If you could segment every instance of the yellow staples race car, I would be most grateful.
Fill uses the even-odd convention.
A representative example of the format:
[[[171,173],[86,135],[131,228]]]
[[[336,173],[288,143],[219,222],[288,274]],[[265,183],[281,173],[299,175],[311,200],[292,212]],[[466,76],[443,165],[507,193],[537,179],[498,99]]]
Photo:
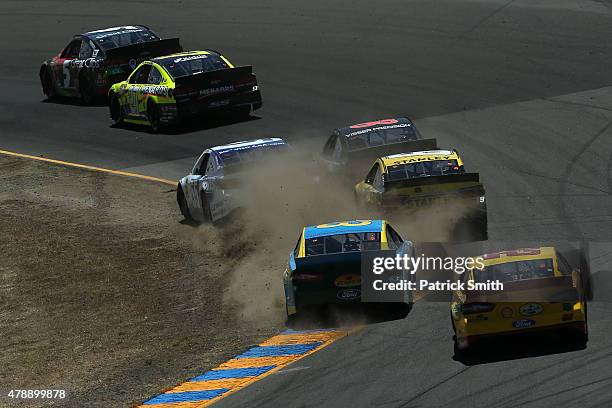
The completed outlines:
[[[252,71],[252,66],[234,67],[227,58],[213,50],[184,52],[156,58],[140,63],[125,81],[113,85],[108,94],[108,103],[111,119],[117,124],[124,122],[147,125],[156,133],[161,127],[169,125],[187,117],[200,115],[212,112],[232,112],[240,116],[246,116],[263,105],[256,77]]]
[[[398,233],[384,220],[352,220],[304,227],[295,248],[290,254],[288,264],[283,277],[287,315],[291,316],[305,309],[312,309],[321,306],[384,302],[397,317],[405,317],[413,303],[412,291],[404,291],[391,298],[378,297],[375,302],[361,297],[367,288],[362,288],[362,283],[366,284],[367,277],[362,276],[362,258],[366,252],[387,253],[394,255],[414,257],[414,244],[410,241],[404,241]],[[411,280],[415,278],[405,271],[399,271],[397,275],[389,277],[390,281]]]
[[[472,269],[464,274],[463,280],[465,288],[454,293],[450,308],[451,320],[454,332],[455,354],[464,353],[481,340],[492,337],[519,333],[554,330],[565,331],[575,334],[578,341],[584,344],[588,339],[586,284],[586,278],[581,271],[574,269],[563,255],[553,247],[543,247],[511,250],[481,256],[484,267],[480,269]],[[497,281],[503,283],[503,290],[470,290],[470,284],[486,283]]]
[[[463,162],[456,150],[442,150],[439,149],[396,154],[378,158],[362,182],[354,186],[355,198],[359,206],[382,210],[384,214],[395,213],[413,213],[419,210],[443,206],[456,214],[456,224],[453,228],[453,237],[458,240],[487,240],[487,210],[484,186],[479,182],[479,173],[466,173]]]

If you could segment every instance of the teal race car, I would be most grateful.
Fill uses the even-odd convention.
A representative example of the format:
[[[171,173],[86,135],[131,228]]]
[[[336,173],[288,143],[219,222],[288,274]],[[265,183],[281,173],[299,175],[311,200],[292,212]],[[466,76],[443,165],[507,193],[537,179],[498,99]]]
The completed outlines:
[[[304,227],[293,252],[289,256],[288,265],[283,276],[287,315],[291,316],[304,310],[329,305],[356,305],[364,303],[376,303],[362,297],[362,283],[367,280],[362,275],[362,259],[367,252],[388,254],[386,255],[414,256],[414,244],[410,241],[404,241],[386,220],[351,220]],[[413,303],[413,292],[405,291],[396,299],[387,305],[395,309],[403,318],[410,310]],[[414,276],[403,272],[397,280],[412,280]]]

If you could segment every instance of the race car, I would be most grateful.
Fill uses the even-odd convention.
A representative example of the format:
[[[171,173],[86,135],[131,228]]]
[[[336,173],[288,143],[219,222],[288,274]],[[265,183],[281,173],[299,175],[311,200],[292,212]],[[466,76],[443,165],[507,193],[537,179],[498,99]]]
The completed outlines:
[[[487,206],[484,186],[479,182],[479,173],[466,173],[463,162],[456,150],[438,150],[433,150],[402,153],[378,158],[363,180],[354,186],[354,193],[358,205],[367,208],[380,210],[387,214],[396,213],[406,214],[414,213],[419,210],[440,208],[442,206],[452,209],[457,208],[457,220],[452,232],[456,240],[486,240],[488,235],[487,230]]]
[[[436,139],[424,139],[412,121],[405,117],[397,117],[356,124],[334,130],[324,146],[321,156],[321,161],[328,172],[345,176],[350,179],[351,184],[362,176],[362,171],[378,157],[403,152],[432,149],[436,149]]]
[[[244,204],[246,199],[241,197],[240,179],[241,175],[250,170],[252,165],[270,154],[279,154],[287,151],[289,146],[282,138],[267,138],[248,141],[237,142],[207,149],[199,156],[190,174],[180,179],[177,188],[177,201],[181,212],[185,219],[202,222],[215,222],[225,217]]]
[[[132,73],[127,80],[113,85],[107,95],[111,118],[115,123],[126,122],[149,125],[155,133],[162,127],[175,123],[187,117],[201,115],[212,112],[229,111],[241,116],[249,116],[251,112],[263,106],[256,76],[253,74],[251,66],[234,67],[227,58],[214,50],[184,52],[156,58],[141,63]]]
[[[56,56],[44,62],[40,69],[39,74],[43,92],[49,99],[56,96],[79,97],[84,104],[91,104],[98,98],[105,98],[111,85],[126,79],[138,63],[148,58],[183,51],[177,38],[163,40],[147,27],[140,25],[132,25],[102,29],[74,36],[73,40]]]
[[[530,333],[546,331],[572,333],[578,341],[584,343],[588,342],[587,308],[587,297],[584,289],[587,278],[579,269],[573,268],[566,258],[554,247],[542,247],[540,248],[524,248],[482,255],[482,269],[474,268],[463,274],[464,290],[455,291],[450,307],[451,321],[454,333],[455,354],[466,353],[482,340],[521,333]],[[474,285],[497,281],[503,283],[503,290],[485,290],[467,286],[470,280]]]
[[[362,255],[368,251],[390,251],[392,256],[401,255],[414,256],[414,244],[410,241],[404,241],[386,220],[351,220],[304,227],[295,247],[289,256],[288,265],[283,276],[287,315],[291,316],[303,310],[310,309],[325,305],[352,305],[367,303],[362,297]],[[388,304],[403,317],[408,313],[413,303],[412,291],[403,291],[394,302]],[[402,270],[397,280],[412,280],[414,276]]]

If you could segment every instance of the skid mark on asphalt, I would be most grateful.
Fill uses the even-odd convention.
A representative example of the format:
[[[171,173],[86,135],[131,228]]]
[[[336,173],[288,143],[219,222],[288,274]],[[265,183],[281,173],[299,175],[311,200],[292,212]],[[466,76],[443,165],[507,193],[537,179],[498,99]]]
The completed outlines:
[[[220,399],[280,370],[289,364],[315,352],[348,335],[349,330],[327,329],[315,330],[287,330],[265,341],[215,368],[174,387],[165,392],[146,401],[137,407],[144,408],[197,408],[209,406]]]
[[[13,152],[4,150],[0,150],[0,154],[16,157],[23,158],[45,162],[65,166],[79,168],[87,170],[101,172],[146,180],[176,186],[177,182],[176,181],[129,172],[103,168],[77,163],[58,160],[36,156]]]

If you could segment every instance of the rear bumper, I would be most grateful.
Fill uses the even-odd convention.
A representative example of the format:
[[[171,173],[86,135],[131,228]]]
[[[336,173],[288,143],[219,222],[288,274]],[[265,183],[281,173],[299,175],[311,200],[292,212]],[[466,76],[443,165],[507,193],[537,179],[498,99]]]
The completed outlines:
[[[212,113],[235,108],[250,107],[252,111],[261,108],[262,104],[261,93],[257,90],[237,94],[225,95],[204,98],[200,100],[177,101],[176,106],[176,112],[173,120],[197,116],[208,113]]]
[[[469,335],[462,337],[457,336],[457,342],[461,350],[476,343],[494,339],[497,338],[510,338],[534,334],[540,334],[550,332],[555,332],[564,331],[578,333],[587,333],[587,323],[584,321],[573,321],[557,324],[523,329],[512,331],[507,331],[484,334],[473,335]]]

